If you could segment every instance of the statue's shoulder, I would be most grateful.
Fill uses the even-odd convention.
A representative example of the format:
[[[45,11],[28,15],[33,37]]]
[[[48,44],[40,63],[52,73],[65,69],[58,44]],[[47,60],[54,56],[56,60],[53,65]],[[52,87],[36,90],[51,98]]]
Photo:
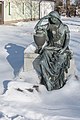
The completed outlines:
[[[67,25],[63,23],[62,24],[63,26],[65,31],[68,32],[70,32],[69,29],[68,25]]]

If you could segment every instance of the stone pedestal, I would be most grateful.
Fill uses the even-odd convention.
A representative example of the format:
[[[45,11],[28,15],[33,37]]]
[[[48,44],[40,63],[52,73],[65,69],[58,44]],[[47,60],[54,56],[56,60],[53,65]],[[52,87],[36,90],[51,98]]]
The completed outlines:
[[[37,48],[36,44],[33,42],[25,49],[24,54],[24,72],[34,71],[35,70],[34,67],[35,69],[38,65],[38,63],[39,59],[38,61],[39,57],[38,59],[39,54],[35,53],[35,52]]]
[[[25,81],[29,82],[30,83],[36,83],[34,84],[38,83],[39,85],[40,81],[40,77],[39,72],[40,74],[39,63],[39,54],[35,53],[36,47],[35,49],[35,45],[34,47],[32,43],[31,45],[30,45],[25,49],[24,54],[24,63],[23,74],[22,78],[26,80]]]
[[[39,59],[37,58],[39,54],[33,53],[24,53],[24,72],[26,72],[34,70],[34,68],[33,63],[35,59]],[[36,64],[37,64],[37,63],[36,62]]]

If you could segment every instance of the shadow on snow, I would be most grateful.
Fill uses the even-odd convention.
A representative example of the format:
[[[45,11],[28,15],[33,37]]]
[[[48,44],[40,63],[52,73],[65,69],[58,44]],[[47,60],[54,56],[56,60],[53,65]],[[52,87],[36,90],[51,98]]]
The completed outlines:
[[[6,81],[3,81],[4,88],[4,92],[3,95],[5,93],[8,87],[8,83],[12,80],[5,80]]]
[[[24,50],[25,48],[21,46],[15,45],[17,44],[9,43],[6,45],[5,44],[5,48],[9,54],[6,59],[7,59],[12,68],[13,68],[14,72],[14,76],[15,78],[18,74],[20,70],[23,65],[24,54]]]

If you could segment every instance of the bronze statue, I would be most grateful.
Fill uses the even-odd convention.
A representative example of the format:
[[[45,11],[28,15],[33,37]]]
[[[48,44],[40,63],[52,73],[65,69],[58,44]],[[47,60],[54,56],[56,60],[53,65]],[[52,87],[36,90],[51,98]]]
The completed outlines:
[[[69,49],[70,33],[69,29],[67,25],[63,24],[57,11],[52,11],[46,16],[40,19],[40,20],[35,27],[36,32],[34,36],[34,40],[37,45],[38,45],[38,49],[37,51],[40,55],[40,63],[39,63],[41,74],[41,84],[45,85],[47,89],[47,90],[52,91],[50,90],[55,90],[61,88],[65,85],[66,81],[65,77],[65,73],[67,73],[70,66],[71,52]],[[48,18],[48,23],[44,25],[42,25],[42,23],[45,18],[45,22]]]

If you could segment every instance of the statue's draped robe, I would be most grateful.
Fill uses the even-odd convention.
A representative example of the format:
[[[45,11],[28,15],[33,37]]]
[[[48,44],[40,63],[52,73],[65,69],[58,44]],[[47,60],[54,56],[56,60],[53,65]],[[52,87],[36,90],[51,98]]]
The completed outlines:
[[[49,26],[49,29],[47,29],[47,35],[49,39],[47,42],[48,43],[41,52],[40,55],[40,66],[42,79],[41,77],[41,83],[45,85],[48,91],[49,90],[58,89],[64,86],[65,82],[66,82],[64,74],[66,72],[68,72],[68,68],[70,67],[70,63],[71,55],[70,51],[68,47],[67,46],[65,50],[61,55],[59,52],[60,49],[62,49],[69,44],[69,40],[70,38],[69,34],[69,30],[67,26],[62,23],[61,23],[59,27],[60,28],[58,28],[55,30],[52,29],[52,26]]]

